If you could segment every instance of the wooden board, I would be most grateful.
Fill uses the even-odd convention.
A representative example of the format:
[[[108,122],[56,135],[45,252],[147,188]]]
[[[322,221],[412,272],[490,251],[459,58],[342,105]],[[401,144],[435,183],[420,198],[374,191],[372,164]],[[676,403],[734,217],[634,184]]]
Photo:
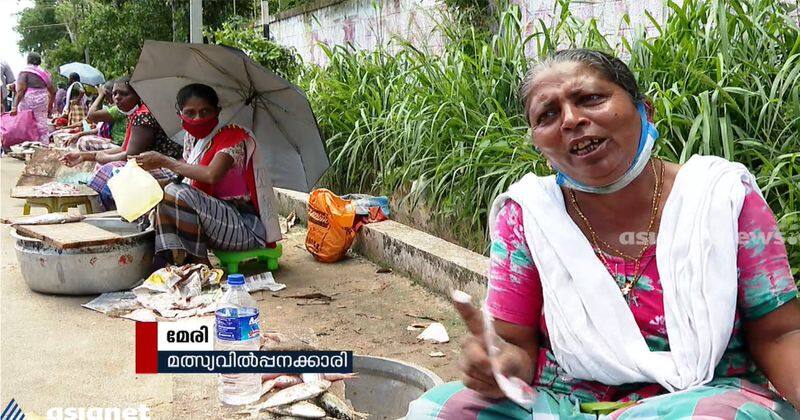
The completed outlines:
[[[99,245],[111,245],[124,239],[124,237],[117,234],[100,228],[91,224],[83,222],[61,224],[43,225],[18,226],[17,231],[21,234],[40,240],[57,248],[62,249],[67,249]]]
[[[69,197],[95,196],[99,194],[94,190],[84,185],[76,185],[78,192],[76,193],[60,194],[56,196],[37,192],[35,186],[21,186],[13,187],[11,193],[11,198],[18,198],[22,199],[33,198]]]

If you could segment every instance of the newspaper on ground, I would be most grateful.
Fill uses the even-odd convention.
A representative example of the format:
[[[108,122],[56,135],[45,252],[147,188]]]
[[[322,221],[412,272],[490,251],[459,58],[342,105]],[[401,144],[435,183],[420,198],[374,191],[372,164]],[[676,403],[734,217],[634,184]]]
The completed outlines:
[[[126,291],[122,292],[118,292],[104,293],[87,303],[81,306],[114,317],[120,316],[141,307],[132,291]]]

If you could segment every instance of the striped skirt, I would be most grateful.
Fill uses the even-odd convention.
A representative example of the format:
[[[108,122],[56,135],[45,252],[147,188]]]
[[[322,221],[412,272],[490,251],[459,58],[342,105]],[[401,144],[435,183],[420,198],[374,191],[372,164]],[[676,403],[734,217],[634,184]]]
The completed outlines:
[[[230,251],[242,251],[265,246],[266,230],[257,215],[243,212],[229,202],[218,199],[186,184],[169,183],[164,190],[164,199],[156,206],[155,229],[156,233],[155,244],[155,251],[176,250],[183,250],[196,257],[206,258],[208,248]]]
[[[452,382],[435,387],[410,404],[407,419],[421,420],[428,419],[457,419],[461,420],[494,419],[520,420],[525,419],[571,419],[578,420],[603,419],[623,420],[634,419],[746,419],[760,420],[800,419],[800,414],[776,394],[762,387],[739,378],[722,378],[692,390],[650,398],[628,407],[619,409],[607,415],[582,412],[578,400],[569,395],[559,394],[545,388],[539,388],[537,397],[532,408],[524,408],[508,400],[495,400],[486,398],[474,391],[466,388],[459,382]]]

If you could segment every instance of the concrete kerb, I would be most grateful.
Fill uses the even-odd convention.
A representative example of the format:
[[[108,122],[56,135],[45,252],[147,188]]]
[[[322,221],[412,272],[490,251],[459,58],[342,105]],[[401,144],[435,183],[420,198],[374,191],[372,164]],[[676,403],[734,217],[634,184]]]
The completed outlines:
[[[355,239],[353,250],[379,265],[391,268],[395,271],[413,278],[432,291],[449,297],[450,292],[454,289],[462,290],[474,297],[472,302],[479,303],[483,301],[486,291],[486,275],[489,265],[489,258],[431,235],[394,221],[390,220],[363,226]],[[307,223],[307,208],[308,194],[290,190],[275,188],[279,214],[286,215],[294,211],[299,222]]]

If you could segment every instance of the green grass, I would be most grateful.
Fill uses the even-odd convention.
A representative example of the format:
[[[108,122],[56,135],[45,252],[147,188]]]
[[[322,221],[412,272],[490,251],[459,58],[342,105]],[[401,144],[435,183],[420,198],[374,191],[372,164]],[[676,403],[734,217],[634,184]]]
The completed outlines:
[[[559,2],[560,20],[552,27],[538,21],[534,35],[524,36],[519,9],[510,7],[497,18],[497,29],[492,35],[448,17],[440,27],[445,36],[444,51],[433,54],[396,39],[394,49],[363,53],[340,47],[325,50],[331,63],[324,68],[308,67],[299,82],[306,89],[327,140],[332,166],[324,182],[339,192],[361,191],[385,194],[409,190],[407,201],[429,205],[465,246],[484,253],[487,210],[494,197],[527,172],[548,173],[544,163],[531,146],[516,91],[529,63],[523,52],[526,46],[543,55],[562,47],[582,46],[612,51],[622,49],[629,55],[629,63],[656,108],[657,125],[662,135],[657,155],[678,163],[695,153],[719,155],[743,163],[755,174],[786,238],[800,238],[800,31],[789,10],[776,0],[685,1],[681,7],[670,1],[671,15],[658,27],[659,33],[651,38],[623,39],[616,45],[599,33],[595,20],[581,21],[570,14],[565,1]],[[796,279],[800,264],[800,243],[786,241]]]

